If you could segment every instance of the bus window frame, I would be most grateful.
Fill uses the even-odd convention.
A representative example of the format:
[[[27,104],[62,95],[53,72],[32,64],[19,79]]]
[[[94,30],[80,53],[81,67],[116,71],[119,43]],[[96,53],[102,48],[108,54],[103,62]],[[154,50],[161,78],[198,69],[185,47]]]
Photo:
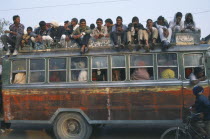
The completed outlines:
[[[89,57],[87,56],[71,56],[73,57],[69,57],[69,66],[68,64],[69,68],[68,66],[69,70],[69,74],[68,79],[69,77],[69,82],[74,83],[87,83],[89,80]],[[83,69],[87,70],[88,74],[87,72],[87,81],[72,81],[71,74],[72,70],[71,66],[72,60],[72,58],[87,58],[87,65],[86,66],[88,67]],[[77,71],[82,69],[73,69],[73,71]]]
[[[127,63],[126,59],[126,55],[125,54],[123,55],[124,54],[121,54],[117,55],[111,55],[111,60],[110,65],[111,63],[111,68],[110,72],[111,76],[110,78],[111,82],[125,82],[127,79],[127,72],[126,63]],[[119,81],[113,81],[112,78],[112,70],[115,69],[125,69],[125,80]],[[113,56],[124,56],[125,64],[124,62],[125,66],[126,67],[114,67],[113,69],[113,63],[112,59],[113,61]]]
[[[23,72],[24,71],[26,74],[26,83],[25,84],[29,83],[28,82],[28,77],[27,79],[28,75],[27,64],[29,60],[26,58],[22,58],[18,59],[12,59],[10,65],[11,63],[11,70],[10,74],[11,72],[10,77],[10,84],[15,85],[17,85],[13,83],[13,73],[21,73],[17,71],[19,71]],[[24,70],[15,70],[15,72],[13,72],[13,62],[16,61],[22,61],[20,60],[25,60],[25,63],[26,69]]]
[[[136,54],[129,54],[128,57],[128,66],[129,76],[128,80],[134,82],[147,82],[145,81],[150,82],[156,80],[155,77],[155,63],[154,59],[155,57],[155,53],[151,53],[147,54],[149,53],[145,54],[138,54],[134,53]],[[130,69],[133,68],[140,68],[138,67],[147,68],[153,68],[153,79],[145,80],[131,80],[131,74]],[[153,62],[152,66],[131,66],[131,56],[142,56],[143,55],[152,55],[152,64]]]
[[[179,70],[179,66],[180,66],[178,57],[178,53],[176,52],[171,52],[167,53],[156,53],[156,58],[157,72],[157,76],[156,74],[157,80],[165,81],[169,80],[172,81],[170,80],[174,81],[172,80],[176,81],[179,80],[180,71]],[[158,63],[158,54],[176,54],[177,66],[159,66]],[[159,78],[159,67],[164,67],[162,68],[168,67],[177,68],[177,78],[172,79],[168,79],[167,77],[167,79],[161,78]]]
[[[29,61],[28,70],[28,74],[27,81],[28,79],[28,84],[42,84],[46,83],[47,74],[46,63],[47,65],[46,61],[47,63],[47,58],[29,58],[28,63]],[[44,70],[33,70],[31,71],[40,72],[40,71],[43,72],[44,71],[45,72],[44,75],[45,75],[44,80],[43,82],[30,82],[31,72],[30,66],[31,68],[30,63],[31,65],[31,60],[41,60],[39,59],[44,60]]]
[[[183,53],[182,56],[183,61],[182,59],[183,65],[184,77],[183,78],[184,80],[188,80],[188,81],[191,79],[186,79],[185,76],[186,72],[185,74],[185,68],[196,68],[193,66],[186,66],[184,65],[184,61],[185,57],[183,56],[190,54],[202,54],[203,59],[205,56],[204,52],[191,52],[189,53]],[[203,68],[204,66],[205,77],[207,74],[206,67],[206,63],[204,61],[203,65],[204,63]],[[201,81],[199,82],[203,82],[205,81]],[[201,67],[203,66],[198,66]]]
[[[68,81],[68,77],[67,79],[68,73],[68,66],[67,68],[68,64],[68,57],[56,57],[52,58],[54,57],[50,57],[46,60],[48,61],[48,66],[47,64],[48,68],[48,69],[47,73],[48,75],[47,82],[50,84],[54,84],[61,83],[67,83]],[[66,71],[66,78],[65,76],[66,80],[65,82],[62,81],[60,82],[50,82],[50,72],[53,71]],[[65,59],[66,61],[66,69],[60,69],[50,70],[50,59]]]
[[[91,74],[90,78],[91,77],[90,81],[95,83],[100,82],[109,82],[110,81],[109,76],[110,72],[109,74],[109,67],[110,61],[109,63],[110,57],[110,55],[99,55],[101,56],[95,55],[97,56],[93,56],[89,57],[91,58],[90,66],[91,64],[90,68],[91,67],[90,71],[91,70],[90,76]],[[105,81],[93,81],[92,78],[92,70],[95,69],[106,69],[107,70],[107,74],[106,77],[107,75],[107,80]],[[93,64],[92,66],[93,62],[93,58],[95,57],[106,57],[107,61],[107,67],[105,68],[93,68]]]

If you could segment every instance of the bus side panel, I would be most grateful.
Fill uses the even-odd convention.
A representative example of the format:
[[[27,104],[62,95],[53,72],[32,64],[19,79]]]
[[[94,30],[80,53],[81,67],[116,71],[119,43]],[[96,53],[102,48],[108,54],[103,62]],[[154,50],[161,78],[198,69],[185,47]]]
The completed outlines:
[[[171,120],[180,119],[183,106],[182,99],[182,87],[180,86],[149,86],[147,87],[142,87],[120,88],[112,88],[111,99],[111,119],[114,120]]]
[[[103,88],[65,89],[13,89],[3,90],[4,100],[4,115],[6,121],[11,120],[48,120],[51,118],[58,108],[68,108],[79,109],[83,110],[86,115],[92,120],[168,120],[180,119],[180,113],[182,106],[181,92],[179,87],[175,86],[166,87],[166,86],[158,87],[144,87],[110,88]]]
[[[23,90],[19,89],[13,89],[3,90],[4,112],[4,117],[6,121],[11,120],[49,120],[51,118],[58,108],[66,108],[81,109],[87,114],[90,119],[99,120],[107,120],[108,115],[107,108],[107,98],[105,89],[77,89],[24,89]]]

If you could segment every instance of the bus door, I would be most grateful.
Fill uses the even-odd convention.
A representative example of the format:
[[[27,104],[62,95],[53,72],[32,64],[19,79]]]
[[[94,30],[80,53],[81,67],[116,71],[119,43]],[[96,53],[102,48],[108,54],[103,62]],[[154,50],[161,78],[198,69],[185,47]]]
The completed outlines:
[[[195,100],[195,96],[193,94],[192,90],[195,85],[192,85],[190,82],[189,76],[190,76],[196,67],[199,67],[205,70],[204,71],[205,76],[207,76],[207,72],[206,67],[207,63],[205,63],[204,56],[204,54],[202,53],[185,53],[187,54],[183,54],[183,67],[184,71],[183,84],[183,91],[184,109],[187,111],[185,112],[189,111],[188,108],[194,104]],[[201,81],[197,84],[203,87],[205,91],[204,90],[204,95],[208,96],[209,90],[208,84],[208,80],[204,80],[206,81]]]

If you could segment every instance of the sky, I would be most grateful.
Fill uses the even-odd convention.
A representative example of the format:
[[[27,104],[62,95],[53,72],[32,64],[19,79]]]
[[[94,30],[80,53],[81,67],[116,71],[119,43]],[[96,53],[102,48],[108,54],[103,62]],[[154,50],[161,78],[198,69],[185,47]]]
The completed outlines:
[[[189,12],[193,14],[195,23],[196,23],[197,27],[201,28],[201,36],[205,37],[210,34],[210,27],[209,23],[210,15],[210,0],[176,0],[172,1],[166,0],[107,0],[79,0],[75,1],[69,0],[2,0],[1,2],[0,15],[0,19],[4,18],[12,23],[12,19],[13,15],[19,15],[21,18],[21,23],[25,25],[26,29],[29,26],[33,27],[37,26],[39,22],[43,20],[47,22],[58,21],[56,22],[62,23],[67,20],[71,21],[70,20],[75,17],[79,19],[84,18],[86,19],[88,25],[95,23],[97,18],[101,18],[104,20],[108,18],[111,18],[115,24],[116,16],[123,16],[123,24],[129,24],[134,16],[138,16],[140,21],[145,27],[146,21],[149,18],[156,22],[157,17],[161,15],[165,17],[168,21],[172,20],[176,12],[182,12],[185,16],[185,14]],[[43,8],[33,8],[35,7],[45,7]],[[183,17],[182,20],[184,20],[184,16]]]

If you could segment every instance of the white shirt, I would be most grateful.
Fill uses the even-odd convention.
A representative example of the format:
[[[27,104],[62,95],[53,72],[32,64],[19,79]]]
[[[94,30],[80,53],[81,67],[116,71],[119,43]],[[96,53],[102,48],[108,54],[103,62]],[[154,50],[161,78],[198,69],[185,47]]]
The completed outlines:
[[[85,70],[81,70],[79,74],[78,81],[82,81],[81,82],[87,81],[87,71]]]
[[[194,73],[191,73],[189,77],[190,81],[194,81],[197,80],[196,75],[195,77]]]

